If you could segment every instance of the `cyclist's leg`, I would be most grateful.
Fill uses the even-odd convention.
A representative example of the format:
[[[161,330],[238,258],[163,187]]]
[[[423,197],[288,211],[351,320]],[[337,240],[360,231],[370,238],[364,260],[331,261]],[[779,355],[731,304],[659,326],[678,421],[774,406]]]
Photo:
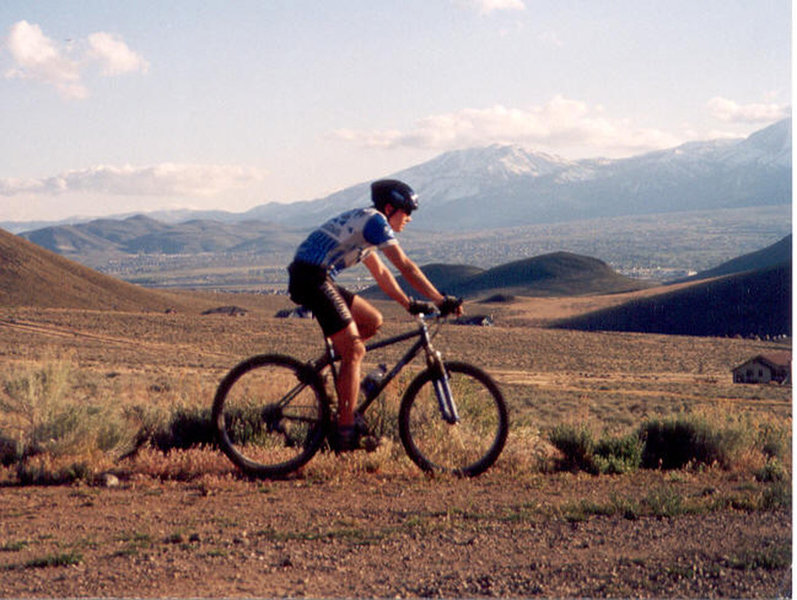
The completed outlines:
[[[336,352],[341,358],[341,363],[338,382],[338,425],[342,427],[352,426],[354,422],[353,413],[358,395],[361,376],[361,366],[365,353],[364,341],[373,336],[381,326],[383,318],[380,312],[368,302],[356,295],[352,295],[349,307],[354,321],[343,329],[330,337]],[[344,290],[343,297],[347,295]]]
[[[353,414],[359,390],[360,373],[362,361],[365,354],[365,346],[361,337],[356,323],[352,322],[342,330],[330,336],[336,352],[341,358],[337,384],[337,391],[339,404],[338,409],[338,426],[342,428],[352,427],[355,423]]]
[[[381,314],[369,303],[342,287],[335,284],[326,274],[322,273],[316,268],[293,264],[290,269],[291,277],[289,289],[293,300],[310,308],[315,315],[325,335],[332,340],[333,346],[341,361],[337,387],[339,405],[338,410],[338,426],[351,428],[354,422],[353,413],[359,390],[361,365],[365,352],[363,333],[368,337],[372,336],[381,324],[382,320]]]
[[[373,305],[359,296],[353,295],[350,305],[350,309],[354,320],[357,325],[360,335],[363,341],[368,340],[376,334],[382,325],[383,321],[383,317],[380,311],[376,309]]]

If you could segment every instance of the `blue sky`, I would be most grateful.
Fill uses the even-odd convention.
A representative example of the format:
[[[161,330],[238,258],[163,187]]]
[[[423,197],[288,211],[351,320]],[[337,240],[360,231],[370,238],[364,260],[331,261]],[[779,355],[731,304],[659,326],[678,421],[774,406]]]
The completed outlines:
[[[314,199],[359,182],[381,177],[453,149],[507,142],[569,158],[628,156],[689,141],[748,134],[791,114],[791,6],[788,0],[235,0],[132,0],[32,1],[2,0],[0,16],[0,221],[94,216],[179,207],[245,210],[261,203]]]

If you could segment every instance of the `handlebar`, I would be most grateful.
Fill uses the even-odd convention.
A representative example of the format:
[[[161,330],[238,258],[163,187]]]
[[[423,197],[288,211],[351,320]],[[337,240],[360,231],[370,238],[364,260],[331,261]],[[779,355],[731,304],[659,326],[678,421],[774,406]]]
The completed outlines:
[[[444,300],[439,307],[430,302],[420,301],[411,299],[408,311],[410,314],[415,315],[446,317],[457,312],[458,308],[463,304],[463,299],[450,296],[446,296]]]

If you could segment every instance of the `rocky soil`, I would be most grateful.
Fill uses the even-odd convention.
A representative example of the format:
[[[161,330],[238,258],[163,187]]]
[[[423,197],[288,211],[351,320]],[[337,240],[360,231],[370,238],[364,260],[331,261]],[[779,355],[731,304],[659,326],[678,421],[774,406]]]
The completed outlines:
[[[653,490],[664,490],[685,502],[706,497],[736,499],[750,485],[727,473],[688,474],[638,473],[632,476],[538,475],[509,478],[500,473],[469,481],[342,471],[320,480],[307,476],[280,482],[251,482],[233,476],[207,477],[189,482],[163,482],[139,475],[113,486],[0,487],[0,596],[5,597],[487,597],[519,597],[770,598],[791,596],[791,516],[788,510],[746,510],[726,501],[727,508],[659,516],[641,508]]]

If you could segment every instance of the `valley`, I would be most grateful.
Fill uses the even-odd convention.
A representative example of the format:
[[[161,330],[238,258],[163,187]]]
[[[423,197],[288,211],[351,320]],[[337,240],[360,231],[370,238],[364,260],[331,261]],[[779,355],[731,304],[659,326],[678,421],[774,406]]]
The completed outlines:
[[[417,264],[454,263],[489,268],[508,262],[551,252],[566,251],[601,259],[621,274],[640,279],[660,282],[678,279],[772,244],[791,232],[791,205],[621,217],[527,226],[476,232],[427,232],[417,230],[412,224],[401,236],[402,245]],[[117,278],[148,287],[171,288],[220,289],[242,291],[271,291],[285,289],[286,267],[306,231],[283,232],[282,249],[270,245],[249,247],[246,251],[222,250],[212,252],[138,253],[90,249],[79,251],[62,250],[64,256]],[[362,267],[343,274],[343,280],[356,289],[370,284],[370,277]],[[213,229],[204,234],[212,237]]]

